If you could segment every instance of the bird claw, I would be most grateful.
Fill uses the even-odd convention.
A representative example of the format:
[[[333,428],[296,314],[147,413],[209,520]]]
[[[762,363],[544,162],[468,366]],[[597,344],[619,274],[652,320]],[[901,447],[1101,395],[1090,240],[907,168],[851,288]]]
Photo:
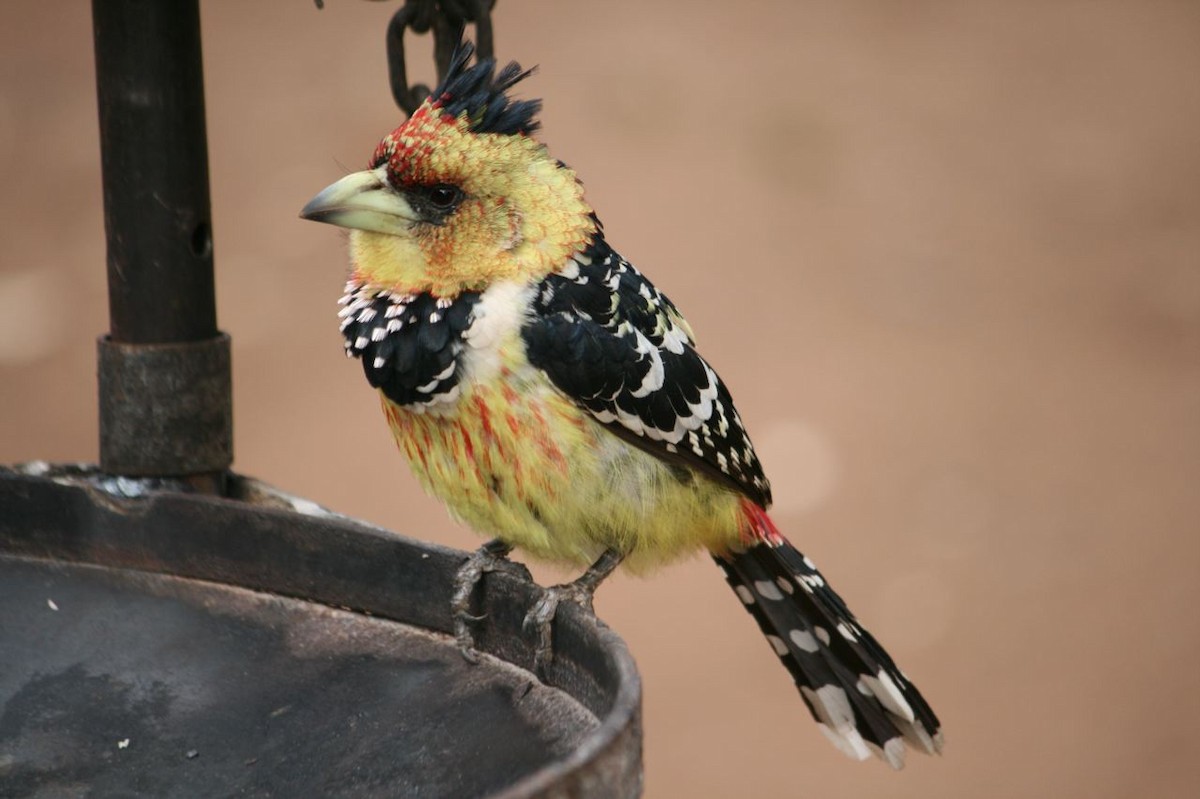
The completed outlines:
[[[537,600],[530,608],[523,621],[523,629],[527,632],[536,632],[537,638],[534,654],[534,671],[540,678],[545,679],[548,668],[554,657],[552,627],[561,601],[568,601],[578,605],[590,614],[594,615],[593,595],[595,589],[574,582],[545,588]]]
[[[524,579],[529,579],[529,572],[524,566],[511,562],[506,558],[512,548],[497,539],[486,543],[468,557],[456,574],[451,602],[454,638],[464,659],[473,664],[478,663],[479,659],[469,624],[487,619],[487,613],[476,615],[471,612],[471,600],[476,587],[481,583],[484,575],[489,572],[504,571]]]
[[[478,621],[486,618],[486,614],[477,616],[466,612],[454,611],[454,637],[460,653],[465,660],[475,666],[479,661],[478,652],[474,646],[474,640],[467,622]]]
[[[538,637],[534,655],[534,669],[536,674],[544,680],[553,657],[552,624],[561,601],[565,600],[575,603],[594,616],[593,596],[600,583],[610,575],[622,561],[625,556],[613,550],[607,550],[574,582],[554,586],[544,589],[538,599],[529,610],[523,622],[523,627],[527,632],[532,628],[536,629]]]

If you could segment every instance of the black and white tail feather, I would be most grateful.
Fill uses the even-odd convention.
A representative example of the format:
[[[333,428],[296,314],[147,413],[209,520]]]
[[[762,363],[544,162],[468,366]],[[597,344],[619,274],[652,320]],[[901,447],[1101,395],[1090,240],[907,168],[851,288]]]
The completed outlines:
[[[905,741],[919,751],[940,755],[943,743],[939,720],[913,684],[905,677],[873,636],[860,626],[839,595],[826,582],[813,563],[777,534],[740,552],[714,557],[731,585],[793,677],[804,700],[827,738],[841,751],[859,761],[875,754],[898,770],[904,765]]]

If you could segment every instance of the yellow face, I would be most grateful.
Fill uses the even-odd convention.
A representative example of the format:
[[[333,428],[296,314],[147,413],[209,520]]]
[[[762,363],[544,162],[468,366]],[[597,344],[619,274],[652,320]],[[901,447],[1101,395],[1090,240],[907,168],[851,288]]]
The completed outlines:
[[[302,216],[351,228],[350,246],[356,280],[405,293],[430,292],[438,296],[453,296],[464,290],[480,290],[501,279],[534,280],[561,268],[569,257],[585,248],[596,227],[575,174],[552,159],[543,145],[525,134],[476,133],[470,130],[465,114],[455,119],[428,102],[379,144],[370,170],[350,175],[321,192],[302,212]]]

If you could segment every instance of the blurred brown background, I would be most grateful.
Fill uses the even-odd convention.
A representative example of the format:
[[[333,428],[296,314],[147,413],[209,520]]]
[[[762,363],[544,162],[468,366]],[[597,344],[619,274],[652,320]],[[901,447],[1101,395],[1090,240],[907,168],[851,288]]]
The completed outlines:
[[[1185,797],[1200,791],[1200,631],[1200,498],[1200,5],[1193,2],[560,3],[501,0],[496,17],[498,52],[542,67],[523,92],[545,98],[544,139],[582,175],[613,242],[688,313],[704,351],[732,387],[774,483],[779,524],[812,555],[928,696],[946,726],[945,758],[913,758],[903,774],[845,760],[818,735],[783,669],[704,557],[641,580],[619,577],[601,591],[598,611],[631,645],[645,678],[647,796]],[[220,326],[234,336],[237,468],[346,513],[416,536],[463,548],[478,542],[419,491],[396,452],[357,364],[343,359],[335,314],[347,261],[340,233],[296,219],[299,207],[322,186],[365,163],[378,139],[400,121],[387,90],[382,32],[395,4],[210,1],[203,8]],[[106,328],[103,236],[89,9],[86,3],[8,3],[0,32],[0,460],[96,460],[94,337]]]

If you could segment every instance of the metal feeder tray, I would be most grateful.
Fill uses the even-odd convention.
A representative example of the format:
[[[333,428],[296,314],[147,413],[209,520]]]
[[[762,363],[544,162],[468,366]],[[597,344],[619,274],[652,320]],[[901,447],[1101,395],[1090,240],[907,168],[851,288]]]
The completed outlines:
[[[505,572],[486,575],[475,606],[487,619],[477,627],[480,664],[467,664],[449,635],[451,582],[464,554],[411,540],[337,515],[248,478],[229,476],[230,499],[149,488],[156,482],[109,477],[90,468],[32,464],[0,471],[0,797],[64,796],[635,797],[641,790],[640,684],[631,657],[618,637],[580,608],[563,605],[555,624],[556,655],[545,685],[530,673],[533,639],[521,626],[537,588]]]

